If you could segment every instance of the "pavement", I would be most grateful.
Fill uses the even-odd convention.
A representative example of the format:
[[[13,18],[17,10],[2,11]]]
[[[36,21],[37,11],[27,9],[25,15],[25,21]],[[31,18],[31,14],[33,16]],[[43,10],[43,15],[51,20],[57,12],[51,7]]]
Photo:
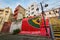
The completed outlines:
[[[2,33],[4,34],[0,34],[0,40],[51,40],[51,38],[39,36],[27,35],[16,35],[6,34]]]

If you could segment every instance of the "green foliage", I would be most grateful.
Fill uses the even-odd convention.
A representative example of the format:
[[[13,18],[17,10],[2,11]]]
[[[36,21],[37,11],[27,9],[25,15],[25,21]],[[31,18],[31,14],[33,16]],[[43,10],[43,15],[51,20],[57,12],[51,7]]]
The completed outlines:
[[[56,18],[50,18],[50,22],[52,26],[60,27],[60,19]]]
[[[60,27],[53,26],[53,30],[56,31],[60,31]]]
[[[60,31],[60,19],[56,18],[50,18],[50,22],[54,31]]]
[[[20,29],[17,29],[13,31],[13,35],[18,34],[20,31]]]

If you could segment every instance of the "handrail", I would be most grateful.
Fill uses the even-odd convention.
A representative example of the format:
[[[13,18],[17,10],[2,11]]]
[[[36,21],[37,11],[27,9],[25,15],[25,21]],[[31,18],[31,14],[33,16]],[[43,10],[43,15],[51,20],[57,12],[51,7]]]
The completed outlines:
[[[52,25],[50,23],[50,33],[52,40],[54,40],[54,34],[52,29]]]

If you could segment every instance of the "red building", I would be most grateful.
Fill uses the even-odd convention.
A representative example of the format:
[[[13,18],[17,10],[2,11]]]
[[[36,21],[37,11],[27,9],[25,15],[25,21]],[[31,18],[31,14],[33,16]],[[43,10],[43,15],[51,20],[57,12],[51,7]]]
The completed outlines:
[[[16,19],[17,19],[18,12],[19,8],[19,6],[17,6],[14,11],[14,13],[13,18]]]
[[[25,17],[25,13],[26,9],[25,9],[20,5],[19,5],[15,8],[14,12],[14,16],[13,14],[14,19],[20,19],[22,17],[22,18]],[[22,15],[23,16],[21,16],[21,15]]]

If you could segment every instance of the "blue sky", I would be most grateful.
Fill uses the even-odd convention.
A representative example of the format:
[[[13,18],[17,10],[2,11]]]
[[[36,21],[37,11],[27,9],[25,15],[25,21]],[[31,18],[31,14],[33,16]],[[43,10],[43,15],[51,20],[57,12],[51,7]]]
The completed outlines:
[[[56,8],[54,7],[59,7],[60,1],[60,0],[43,0],[45,1],[41,0],[0,0],[0,8],[4,8],[10,6],[8,7],[12,8],[13,12],[14,10],[15,9],[18,4],[19,6],[19,4],[25,8],[27,8],[28,5],[34,2],[37,2],[38,4],[43,1],[43,4],[47,4],[46,3],[50,6],[47,7],[47,9]]]

